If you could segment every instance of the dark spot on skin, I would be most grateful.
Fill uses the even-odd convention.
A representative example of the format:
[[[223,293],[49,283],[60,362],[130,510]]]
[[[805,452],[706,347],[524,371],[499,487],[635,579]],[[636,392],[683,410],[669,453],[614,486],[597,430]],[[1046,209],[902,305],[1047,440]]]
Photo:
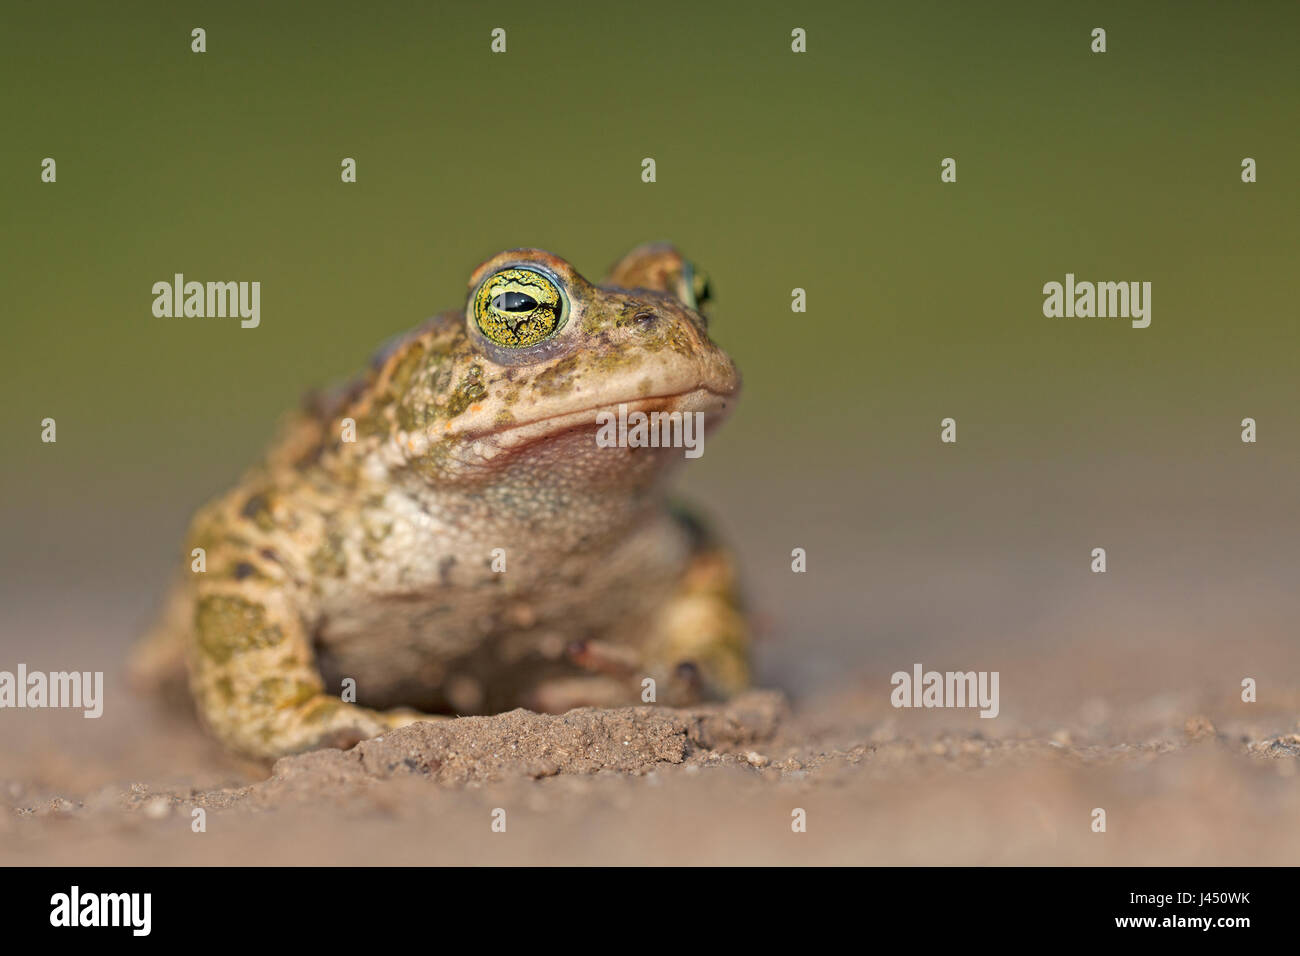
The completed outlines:
[[[274,529],[275,523],[271,513],[270,499],[267,494],[258,492],[249,497],[243,506],[240,513],[242,517],[250,520],[260,528],[268,531]]]
[[[407,391],[413,378],[424,363],[425,357],[424,343],[416,341],[402,347],[402,354],[395,362],[390,372],[385,392],[390,400],[400,399]]]
[[[679,680],[690,685],[698,684],[700,680],[700,671],[697,664],[689,660],[679,662],[675,667],[674,672],[675,677]]]
[[[325,446],[323,441],[316,441],[301,455],[290,463],[295,470],[302,472],[310,468],[319,462],[324,454]]]
[[[260,555],[267,560],[277,564],[282,563],[277,553],[272,548],[264,548],[260,551]]]
[[[696,513],[683,507],[676,503],[670,503],[669,512],[678,525],[686,532],[692,552],[699,552],[714,542],[714,536],[708,526],[700,519]]]
[[[245,562],[239,562],[234,569],[234,576],[236,580],[243,580],[256,574],[258,570],[251,563]]]
[[[439,405],[439,412],[447,418],[454,418],[460,415],[473,404],[483,399],[487,394],[487,389],[480,380],[481,372],[481,366],[475,365],[467,369],[465,376],[458,385],[456,391],[448,395],[444,404]]]
[[[454,373],[452,362],[443,362],[434,367],[431,372],[429,380],[429,386],[434,395],[439,395],[447,391]]]
[[[322,577],[342,577],[346,572],[347,563],[343,548],[344,544],[342,536],[336,533],[330,533],[324,542],[309,558],[311,568],[316,575]]]
[[[449,555],[444,557],[439,561],[438,568],[439,581],[444,587],[450,585],[450,573],[457,563],[456,556]]]
[[[591,362],[592,367],[603,372],[609,372],[638,365],[643,361],[644,356],[636,349],[612,349],[602,352],[598,352]]]
[[[227,705],[234,699],[235,693],[233,682],[230,677],[222,677],[213,682],[213,691],[218,698],[222,703]]]
[[[241,510],[241,516],[250,519],[256,519],[258,515],[264,512],[268,509],[268,502],[265,494],[257,493],[248,498]]]
[[[579,355],[568,355],[538,375],[534,383],[534,389],[541,394],[547,396],[570,391],[579,375]]]
[[[199,649],[207,658],[218,663],[226,663],[233,655],[279,645],[285,637],[279,624],[271,623],[263,605],[240,598],[216,595],[202,598],[196,606],[195,621]]]
[[[413,408],[406,404],[399,404],[396,408],[397,423],[401,429],[407,432],[418,431],[427,421],[427,416],[423,408]]]

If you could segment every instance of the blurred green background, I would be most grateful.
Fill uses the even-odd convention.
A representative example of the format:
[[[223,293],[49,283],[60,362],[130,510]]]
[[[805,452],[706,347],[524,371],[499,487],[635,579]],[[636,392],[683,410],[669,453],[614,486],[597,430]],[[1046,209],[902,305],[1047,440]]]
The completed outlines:
[[[1265,590],[1281,636],[1296,607],[1284,598],[1297,566],[1297,197],[1300,100],[1295,3],[743,3],[272,4],[52,3],[7,8],[3,32],[3,387],[6,594],[71,584],[122,600],[124,634],[161,589],[188,511],[235,479],[306,387],[350,376],[383,338],[462,301],[471,268],[501,248],[533,244],[562,255],[592,280],[635,243],[670,238],[710,273],[716,294],[715,337],[738,360],[747,384],[738,412],[681,480],[684,489],[711,502],[737,543],[778,634],[770,673],[832,673],[841,654],[925,634],[995,642],[1091,596],[1086,554],[1100,542],[1142,613],[1177,604],[1204,627],[1203,606],[1245,601],[1229,577]],[[1069,272],[1081,279],[1152,281],[1153,324],[1143,331],[1117,320],[1044,318],[1041,287]],[[193,280],[260,280],[262,327],[243,331],[236,320],[154,318],[151,285],[180,271]],[[10,627],[9,641],[62,632],[38,614]],[[792,546],[811,548],[806,581],[788,573]],[[1261,443],[1241,445],[1238,422],[1257,418]],[[958,419],[959,444],[938,443],[942,417]],[[58,419],[58,445],[38,441],[43,417]],[[359,182],[340,183],[341,158],[356,157]],[[791,314],[791,288],[808,290],[808,313]],[[39,182],[43,157],[57,159],[58,184]],[[1258,160],[1259,183],[1239,181],[1244,156]],[[489,52],[492,28],[508,30],[508,53]],[[958,160],[958,183],[939,182],[942,158]],[[1108,53],[1089,52],[1094,26],[1108,30]],[[808,53],[790,52],[791,28],[807,29]],[[207,29],[207,53],[189,52],[193,27]],[[645,156],[656,158],[658,182],[640,181]]]

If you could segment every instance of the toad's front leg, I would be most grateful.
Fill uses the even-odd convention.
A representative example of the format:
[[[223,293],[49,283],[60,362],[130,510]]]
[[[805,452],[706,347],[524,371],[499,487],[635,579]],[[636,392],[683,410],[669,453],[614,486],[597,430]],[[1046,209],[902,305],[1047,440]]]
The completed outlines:
[[[349,747],[362,740],[428,717],[410,710],[374,711],[326,693],[304,621],[293,595],[274,583],[214,581],[199,585],[188,657],[191,688],[200,718],[224,744],[246,755],[268,759],[322,747]]]

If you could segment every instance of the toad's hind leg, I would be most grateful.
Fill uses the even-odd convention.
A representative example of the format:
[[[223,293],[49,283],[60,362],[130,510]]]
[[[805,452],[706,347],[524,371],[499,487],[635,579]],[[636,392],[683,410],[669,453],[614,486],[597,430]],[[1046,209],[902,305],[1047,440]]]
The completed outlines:
[[[646,654],[648,669],[663,690],[658,695],[659,702],[679,706],[705,700],[724,700],[748,688],[751,680],[750,629],[741,602],[733,559],[690,515],[681,512],[676,516],[693,538],[692,556],[683,578],[655,622]]]
[[[403,710],[381,712],[362,707],[326,693],[305,627],[290,595],[276,587],[245,582],[217,582],[199,587],[195,606],[189,660],[191,690],[201,719],[224,744],[246,755],[267,759],[321,747],[345,747],[426,717],[415,712]]]

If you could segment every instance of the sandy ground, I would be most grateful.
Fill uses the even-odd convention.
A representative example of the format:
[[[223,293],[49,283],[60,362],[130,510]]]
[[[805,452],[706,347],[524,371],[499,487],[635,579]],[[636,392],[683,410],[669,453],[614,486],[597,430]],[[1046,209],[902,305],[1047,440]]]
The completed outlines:
[[[740,864],[1287,864],[1300,859],[1300,733],[1270,734],[1286,715],[1214,721],[1202,713],[1186,715],[1178,700],[1150,701],[1121,716],[1095,705],[1071,725],[1046,733],[996,720],[997,733],[943,728],[951,719],[928,713],[931,731],[900,736],[898,718],[850,695],[793,710],[780,692],[755,692],[725,706],[680,710],[649,707],[539,715],[524,711],[413,726],[344,751],[320,751],[278,761],[271,772],[230,762],[185,721],[145,703],[121,719],[137,722],[140,733],[92,756],[45,746],[27,765],[28,777],[0,782],[7,813],[0,817],[0,862],[87,864],[481,864],[485,863]],[[1091,832],[1094,807],[1107,810],[1107,833]],[[140,768],[132,780],[108,780],[124,766]],[[205,832],[191,830],[196,807],[206,812]],[[807,832],[792,832],[797,808],[806,815]]]
[[[1133,864],[1294,864],[1300,861],[1300,669],[1294,634],[1296,557],[1289,532],[1290,488],[1262,489],[1256,521],[1214,526],[1213,552],[1199,542],[1222,499],[1146,512],[1104,530],[1117,555],[1148,549],[1107,576],[1079,573],[1076,541],[1038,540],[1017,496],[989,497],[961,523],[927,529],[918,510],[875,521],[871,534],[812,536],[771,521],[735,524],[756,601],[760,691],[722,707],[677,712],[653,707],[544,716],[521,712],[412,726],[346,752],[309,753],[262,768],[233,761],[203,735],[188,715],[125,691],[122,661],[166,583],[166,561],[184,510],[151,519],[101,508],[68,520],[75,532],[61,538],[43,514],[11,519],[9,544],[22,552],[1,584],[0,668],[104,670],[107,684],[105,713],[96,721],[65,711],[0,712],[0,864]],[[893,709],[889,675],[916,662],[941,670],[1000,671],[1002,714],[986,721],[970,711]],[[810,574],[789,573],[790,540],[813,541]],[[738,494],[723,502],[737,515],[758,513],[764,501],[792,498],[780,489],[755,501]],[[119,541],[124,552],[106,563],[86,542]],[[1259,680],[1258,703],[1239,700],[1243,675]],[[1091,830],[1093,808],[1107,811],[1106,833]],[[205,810],[206,830],[193,832],[193,810]],[[828,511],[824,527],[836,531],[843,512]],[[806,832],[791,831],[797,809],[806,815]]]

